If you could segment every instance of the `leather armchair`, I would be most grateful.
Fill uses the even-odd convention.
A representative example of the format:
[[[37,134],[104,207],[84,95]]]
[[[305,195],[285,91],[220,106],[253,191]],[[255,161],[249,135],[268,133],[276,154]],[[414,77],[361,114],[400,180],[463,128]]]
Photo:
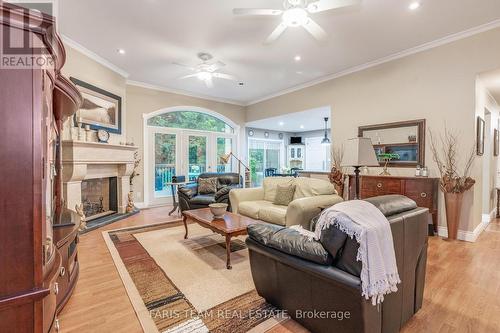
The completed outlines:
[[[394,333],[399,332],[404,325],[422,306],[427,256],[427,226],[430,216],[428,208],[418,208],[414,202],[403,196],[386,196],[367,199],[380,209],[389,220],[393,237],[397,266],[402,283],[398,285],[398,291],[387,295],[380,307],[373,306],[370,301],[361,296],[360,263],[356,261],[358,245],[356,241],[348,237],[335,228],[331,238],[325,243],[323,238],[324,232],[320,241],[310,240],[294,231],[282,227],[259,224],[249,226],[248,231],[249,236],[246,241],[249,251],[252,276],[258,293],[270,303],[281,309],[309,330],[316,333],[337,332],[373,332]],[[335,312],[349,313],[349,318],[345,317],[341,320],[330,316]],[[304,312],[327,314],[331,317],[303,316]],[[331,243],[335,243],[339,250],[332,255]],[[311,222],[312,229],[316,223]]]
[[[232,189],[241,187],[242,181],[242,177],[236,173],[204,173],[199,175],[198,179],[203,178],[217,178],[217,192],[210,194],[198,194],[198,180],[196,183],[179,186],[178,191],[178,198],[181,211],[203,208],[207,208],[210,203],[225,203],[229,204],[228,210],[231,210],[229,198],[229,193]]]

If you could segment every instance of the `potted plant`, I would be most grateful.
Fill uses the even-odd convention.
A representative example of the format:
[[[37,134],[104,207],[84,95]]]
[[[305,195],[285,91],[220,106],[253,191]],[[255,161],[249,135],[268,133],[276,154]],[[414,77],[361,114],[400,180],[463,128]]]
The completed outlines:
[[[475,157],[475,144],[466,157],[463,171],[460,173],[458,169],[459,159],[458,135],[450,132],[445,128],[444,134],[439,136],[440,149],[431,131],[431,149],[433,158],[437,165],[440,173],[440,187],[444,194],[446,212],[448,235],[448,240],[456,240],[460,221],[463,197],[464,193],[470,189],[475,184],[475,180],[470,177],[470,173]]]

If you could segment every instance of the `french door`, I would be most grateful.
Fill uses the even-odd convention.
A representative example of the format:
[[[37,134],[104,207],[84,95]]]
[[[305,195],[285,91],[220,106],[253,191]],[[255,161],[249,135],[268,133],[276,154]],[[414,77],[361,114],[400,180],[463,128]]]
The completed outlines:
[[[185,176],[186,180],[195,181],[200,173],[211,172],[233,172],[236,168],[231,158],[226,164],[221,161],[222,157],[232,152],[236,153],[236,136],[232,134],[216,133],[201,131],[177,129],[150,126],[149,131],[149,165],[151,177],[147,187],[149,192],[150,204],[155,205],[168,204],[172,202],[172,193],[171,186],[166,184],[171,182],[173,176]]]

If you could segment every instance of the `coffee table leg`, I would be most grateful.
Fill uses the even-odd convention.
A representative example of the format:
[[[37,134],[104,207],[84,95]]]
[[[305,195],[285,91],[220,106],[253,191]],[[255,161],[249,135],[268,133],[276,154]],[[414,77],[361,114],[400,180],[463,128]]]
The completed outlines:
[[[231,262],[231,257],[230,259],[231,253],[231,245],[230,240],[231,242],[231,237],[230,235],[226,235],[226,249],[227,259],[227,263],[226,265],[227,269],[232,269]]]
[[[185,228],[185,234],[184,239],[187,239],[188,238],[188,234],[187,219],[185,215],[183,215],[183,221]]]

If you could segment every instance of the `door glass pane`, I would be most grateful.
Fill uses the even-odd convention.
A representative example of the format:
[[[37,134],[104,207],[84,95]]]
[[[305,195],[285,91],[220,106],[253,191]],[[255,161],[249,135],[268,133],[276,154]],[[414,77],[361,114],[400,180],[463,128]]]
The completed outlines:
[[[250,149],[249,152],[251,179],[252,187],[256,187],[261,185],[263,181],[264,173],[264,157],[265,149]]]
[[[188,141],[188,151],[189,157],[188,172],[189,180],[193,181],[196,180],[199,174],[206,172],[207,156],[207,138],[203,136],[189,136]]]
[[[280,150],[274,149],[267,149],[266,152],[266,168],[274,168],[279,170],[280,166]]]
[[[165,183],[172,182],[172,176],[176,174],[175,163],[176,165],[176,134],[171,134],[155,133],[155,197],[163,197],[171,195],[171,191],[170,186],[165,186]]]
[[[226,138],[219,137],[217,140],[217,172],[221,173],[226,172],[232,172],[233,168],[232,169],[233,158],[231,157],[229,158],[228,163],[224,164],[221,160],[221,157],[225,157],[228,154],[232,152],[232,139],[230,138]]]

